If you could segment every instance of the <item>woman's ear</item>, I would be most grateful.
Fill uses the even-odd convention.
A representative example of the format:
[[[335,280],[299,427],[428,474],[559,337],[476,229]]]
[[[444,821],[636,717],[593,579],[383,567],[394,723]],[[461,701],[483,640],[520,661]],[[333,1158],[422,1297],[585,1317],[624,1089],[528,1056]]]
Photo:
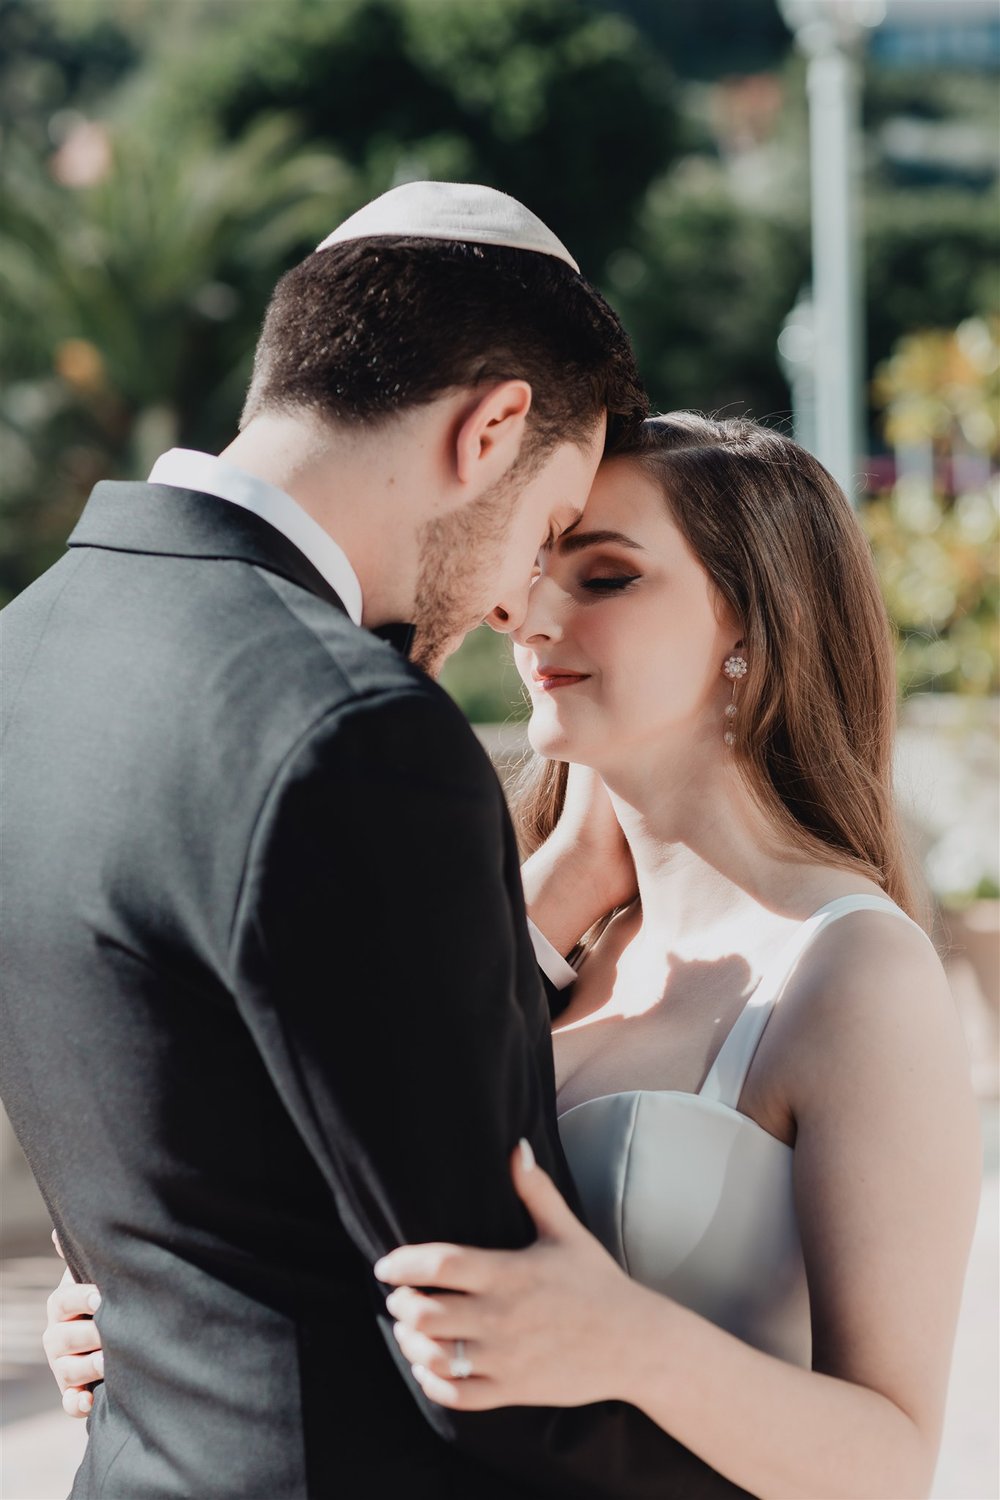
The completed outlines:
[[[532,388],[525,380],[511,379],[495,385],[462,411],[454,437],[454,459],[456,476],[461,484],[475,485],[484,490],[496,482],[512,467],[520,454],[532,399]]]

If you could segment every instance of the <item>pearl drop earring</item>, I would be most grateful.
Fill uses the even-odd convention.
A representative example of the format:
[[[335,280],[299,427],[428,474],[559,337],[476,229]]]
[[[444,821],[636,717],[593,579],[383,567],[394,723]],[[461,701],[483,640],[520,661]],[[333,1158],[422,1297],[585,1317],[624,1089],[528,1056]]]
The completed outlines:
[[[723,665],[723,673],[732,683],[732,699],[725,709],[725,716],[727,723],[723,738],[726,745],[732,747],[735,743],[735,734],[732,727],[737,711],[735,699],[737,682],[747,674],[749,664],[745,658],[734,653],[726,659]]]

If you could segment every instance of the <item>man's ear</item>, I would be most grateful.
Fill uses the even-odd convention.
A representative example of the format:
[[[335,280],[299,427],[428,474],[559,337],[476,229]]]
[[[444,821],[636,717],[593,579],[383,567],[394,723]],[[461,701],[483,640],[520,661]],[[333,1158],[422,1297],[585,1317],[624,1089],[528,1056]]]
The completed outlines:
[[[520,379],[511,379],[493,386],[462,410],[454,434],[454,459],[456,476],[460,483],[476,485],[484,490],[497,481],[514,465],[520,453],[532,399],[531,385]]]

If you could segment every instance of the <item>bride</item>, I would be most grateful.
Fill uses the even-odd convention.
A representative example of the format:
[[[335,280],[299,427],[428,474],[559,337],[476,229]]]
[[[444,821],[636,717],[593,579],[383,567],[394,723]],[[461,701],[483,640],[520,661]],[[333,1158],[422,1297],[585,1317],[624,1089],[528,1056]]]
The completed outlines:
[[[934,1477],[954,1331],[978,1197],[978,1133],[963,1042],[941,966],[921,926],[890,790],[895,693],[891,636],[866,543],[844,494],[804,449],[750,422],[677,414],[648,421],[635,447],[603,463],[582,520],[541,555],[514,653],[533,705],[529,737],[539,756],[516,797],[529,902],[544,877],[545,841],[556,825],[611,828],[634,893],[582,935],[546,912],[547,935],[570,957],[553,1029],[562,1137],[591,1229],[583,1228],[522,1143],[512,1158],[514,1181],[539,1231],[532,1247],[512,1253],[443,1245],[402,1246],[377,1264],[399,1343],[428,1397],[456,1410],[629,1401],[741,1488],[759,1497],[925,1497]],[[46,1345],[70,1408],[88,1403],[77,1391],[96,1376],[94,1325],[66,1320],[86,1311],[95,1288],[66,1287],[52,1299]]]

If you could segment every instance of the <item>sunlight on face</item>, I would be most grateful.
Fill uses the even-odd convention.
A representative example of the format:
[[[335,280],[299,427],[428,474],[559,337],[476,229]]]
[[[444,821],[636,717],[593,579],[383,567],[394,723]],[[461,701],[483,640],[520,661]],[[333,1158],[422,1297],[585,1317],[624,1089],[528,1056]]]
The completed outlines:
[[[520,492],[515,513],[505,543],[498,589],[491,602],[495,606],[486,618],[493,628],[511,632],[524,620],[535,560],[544,544],[580,519],[600,463],[604,445],[606,421],[603,415],[585,448],[570,443],[559,445]]]
[[[510,633],[525,616],[534,560],[543,544],[579,519],[600,460],[604,439],[603,417],[585,450],[571,443],[559,445],[526,484],[509,474],[479,499],[427,524],[420,535],[420,563],[414,619],[416,635],[410,658],[434,676],[468,632],[485,621],[499,632]]]
[[[720,606],[707,575],[673,521],[661,488],[629,459],[611,459],[600,468],[581,520],[558,544],[540,554],[524,620],[514,634],[516,665],[530,693],[533,710],[529,736],[534,748],[546,756],[603,768],[632,751],[673,741],[695,743],[710,732],[721,743],[719,694],[726,691],[720,668],[739,631]]]

